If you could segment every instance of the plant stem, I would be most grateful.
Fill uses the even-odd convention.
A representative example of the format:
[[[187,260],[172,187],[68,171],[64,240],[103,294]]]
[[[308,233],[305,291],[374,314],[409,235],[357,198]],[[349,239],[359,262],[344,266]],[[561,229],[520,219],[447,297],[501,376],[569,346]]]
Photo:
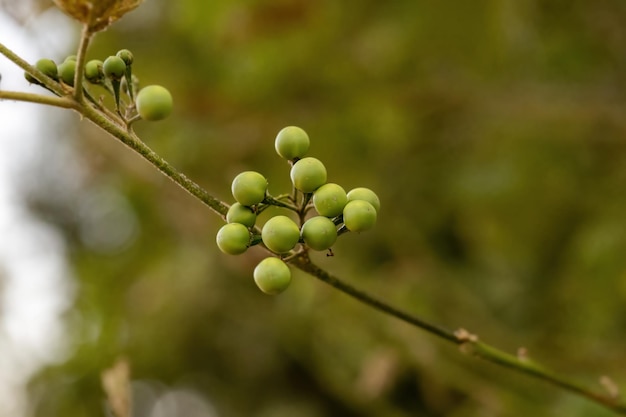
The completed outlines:
[[[82,102],[83,98],[83,88],[80,87],[83,85],[83,77],[87,50],[92,37],[92,33],[89,28],[89,25],[85,24],[82,29],[80,41],[77,53],[77,58],[74,82],[75,89],[74,92],[74,97],[77,102]]]
[[[136,152],[169,178],[185,190],[205,204],[224,219],[229,207],[218,199],[214,197],[201,187],[176,169],[164,159],[156,153],[140,140],[132,130],[128,130],[109,119],[93,108],[89,106],[83,106],[81,113],[88,119],[101,128],[106,131]]]
[[[64,97],[48,96],[22,92],[0,90],[0,100],[12,100],[53,106],[62,108],[78,110],[80,108],[75,101]]]
[[[460,347],[463,352],[485,360],[548,382],[563,389],[591,400],[619,414],[626,415],[626,404],[616,396],[599,394],[554,373],[526,358],[509,354],[479,340],[478,337],[462,329],[453,332],[395,307],[344,282],[311,262],[306,251],[296,253],[288,259],[291,264],[342,292],[371,307],[423,330]],[[73,109],[123,143],[141,156],[179,186],[201,201],[224,219],[228,210],[228,206],[181,173],[147,146],[123,121],[104,112],[83,99],[82,86],[82,75],[76,80],[73,98],[58,84],[30,65],[0,43],[0,52],[33,76],[60,97],[51,97],[26,93],[7,91],[0,91],[0,99],[10,99]],[[90,39],[84,33],[79,50],[79,60],[83,56]],[[301,218],[308,201],[307,195],[303,196]],[[297,203],[297,191],[294,191],[294,199]]]
[[[479,340],[477,336],[462,329],[453,332],[393,306],[373,296],[346,283],[312,263],[307,254],[304,253],[291,259],[291,264],[301,270],[315,277],[342,292],[371,307],[421,329],[438,337],[461,347],[462,352],[548,382],[563,389],[593,401],[619,414],[626,415],[626,403],[614,396],[597,393],[554,373],[526,358],[512,355]]]

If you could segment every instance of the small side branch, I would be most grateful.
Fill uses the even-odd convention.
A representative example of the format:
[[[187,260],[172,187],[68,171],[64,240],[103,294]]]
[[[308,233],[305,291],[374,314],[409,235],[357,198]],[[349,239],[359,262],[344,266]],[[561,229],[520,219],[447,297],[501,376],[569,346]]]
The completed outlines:
[[[63,97],[47,96],[37,94],[12,91],[4,91],[0,90],[0,100],[10,100],[34,103],[58,107],[62,108],[78,110],[78,106],[76,102],[68,98]]]

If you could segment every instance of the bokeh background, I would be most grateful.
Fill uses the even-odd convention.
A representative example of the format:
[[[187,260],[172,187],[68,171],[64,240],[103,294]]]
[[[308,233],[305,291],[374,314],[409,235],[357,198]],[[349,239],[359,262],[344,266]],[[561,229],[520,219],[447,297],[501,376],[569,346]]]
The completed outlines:
[[[533,358],[600,391],[599,377],[609,375],[617,385],[626,385],[626,3],[620,0],[580,1],[375,1],[149,0],[95,39],[88,57],[103,59],[124,47],[132,50],[141,84],[164,84],[176,98],[174,114],[164,122],[136,124],[137,133],[159,154],[218,197],[230,202],[230,180],[241,170],[257,170],[268,177],[272,194],[289,190],[288,165],[274,153],[273,139],[282,126],[299,125],[312,139],[310,154],[326,163],[330,180],[349,188],[365,185],[377,191],[383,204],[376,230],[342,237],[334,248],[335,257],[315,256],[319,265],[354,285],[450,329],[462,327],[512,354],[523,346]],[[63,164],[48,160],[58,154],[48,152],[21,177],[31,211],[62,235],[72,288],[63,317],[63,346],[53,362],[34,373],[28,386],[28,416],[107,416],[100,374],[123,356],[131,365],[136,417],[509,416],[610,416],[607,410],[542,383],[460,354],[454,346],[360,304],[311,277],[297,272],[290,290],[275,298],[261,294],[252,281],[252,268],[265,255],[258,249],[234,258],[218,252],[213,239],[222,220],[134,154],[87,123],[54,109],[41,115],[50,142],[66,150]],[[51,21],[71,30],[72,40],[50,52],[57,62],[75,51],[80,27],[46,2],[2,2],[3,11],[27,31]],[[39,39],[55,36],[52,26]]]

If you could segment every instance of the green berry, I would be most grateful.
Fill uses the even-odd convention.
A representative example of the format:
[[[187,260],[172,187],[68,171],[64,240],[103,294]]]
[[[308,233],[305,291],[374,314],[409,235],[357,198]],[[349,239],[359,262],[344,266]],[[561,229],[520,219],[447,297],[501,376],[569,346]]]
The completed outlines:
[[[313,195],[313,203],[316,210],[320,215],[328,217],[334,217],[341,214],[348,200],[346,192],[342,187],[337,184],[331,183],[327,183],[318,188]]]
[[[67,61],[72,61],[76,62],[77,60],[77,55],[70,55],[65,58],[64,62]]]
[[[119,50],[116,54],[116,56],[122,59],[127,66],[129,66],[133,64],[134,58],[133,54],[127,49],[121,49],[123,50]]]
[[[276,295],[284,291],[289,285],[291,281],[291,271],[285,262],[278,258],[274,257],[268,257],[261,261],[255,268],[253,274],[254,280],[258,287],[265,293],[271,295]]]
[[[376,222],[377,214],[375,207],[367,201],[363,200],[354,200],[348,202],[344,208],[343,213],[343,220],[347,229],[354,232],[360,232],[368,230],[372,228]]]
[[[293,249],[298,242],[300,237],[300,231],[295,222],[288,217],[283,215],[279,215],[269,219],[262,228],[262,240],[266,247],[276,253],[285,253]]]
[[[252,206],[261,202],[265,199],[268,183],[265,177],[258,172],[250,171],[246,171],[237,175],[234,179],[231,186],[232,194],[236,201],[245,206]]]
[[[250,233],[247,228],[247,227],[239,223],[228,223],[220,228],[216,237],[216,243],[221,251],[227,254],[235,255],[240,254],[246,251],[250,244]]]
[[[295,188],[306,193],[312,193],[326,182],[327,176],[327,172],[325,167],[321,161],[312,157],[307,157],[297,161],[291,168],[290,177]]]
[[[320,251],[329,249],[335,242],[337,238],[337,232],[336,225],[328,217],[320,216],[315,216],[306,221],[302,227],[301,235],[304,243],[312,249]]]
[[[66,84],[72,86],[74,85],[74,81],[76,68],[76,61],[70,60],[66,60],[58,66],[58,75],[61,80]]]
[[[116,56],[110,56],[106,58],[103,64],[104,75],[114,81],[120,81],[124,75],[126,70],[126,65],[124,61],[120,57]]]
[[[309,148],[310,142],[308,135],[303,129],[295,126],[289,126],[280,130],[275,140],[275,147],[277,154],[288,160],[292,160],[297,158],[301,158],[305,155]]]
[[[44,58],[38,60],[35,65],[36,68],[47,76],[55,80],[58,80],[58,71],[56,63],[50,59]]]
[[[151,85],[145,87],[138,92],[136,99],[136,107],[138,112],[142,119],[152,121],[162,120],[168,116],[172,112],[173,106],[173,100],[169,91],[164,87],[157,85]]]
[[[256,214],[250,207],[244,206],[236,201],[229,209],[226,216],[227,223],[238,223],[242,224],[247,227],[254,227],[256,220]]]
[[[88,81],[92,83],[97,84],[101,83],[104,79],[103,62],[99,60],[95,59],[87,62],[85,66],[85,76]]]
[[[350,190],[347,194],[348,201],[358,200],[362,200],[367,201],[374,206],[377,212],[380,210],[380,201],[378,197],[375,192],[370,189],[364,187],[361,187]]]

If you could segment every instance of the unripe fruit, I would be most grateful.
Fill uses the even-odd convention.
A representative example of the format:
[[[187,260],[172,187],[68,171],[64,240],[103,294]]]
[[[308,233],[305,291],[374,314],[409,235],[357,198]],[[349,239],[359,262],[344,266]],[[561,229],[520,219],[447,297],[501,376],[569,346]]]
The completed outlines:
[[[152,121],[162,120],[170,114],[173,108],[173,100],[169,91],[164,87],[157,85],[151,85],[145,87],[138,92],[136,99],[136,107],[138,112],[142,119]]]
[[[327,183],[318,188],[313,195],[313,203],[316,210],[320,215],[328,217],[334,217],[341,214],[348,200],[346,192],[342,187],[337,184],[331,183]]]
[[[256,221],[256,215],[252,209],[237,202],[236,201],[229,209],[226,216],[227,223],[238,223],[242,224],[247,227],[253,227]]]
[[[85,77],[88,81],[92,83],[97,84],[101,83],[104,79],[103,62],[99,60],[95,59],[87,62],[85,66]]]
[[[262,229],[262,240],[266,247],[276,253],[285,253],[293,249],[298,242],[300,237],[300,231],[295,222],[288,217],[283,215],[279,215],[271,218],[266,222]]]
[[[103,66],[104,74],[109,78],[114,81],[120,81],[124,75],[126,70],[126,65],[124,61],[120,57],[116,56],[110,56],[104,60]]]
[[[335,224],[327,217],[321,216],[317,216],[309,219],[303,224],[301,234],[305,244],[315,250],[321,251],[329,249],[335,242],[337,238],[337,230]]]
[[[232,194],[236,201],[245,206],[252,206],[261,202],[265,199],[268,183],[265,177],[258,172],[250,171],[246,171],[237,175],[234,179],[231,186]]]
[[[47,76],[55,80],[58,80],[58,72],[57,65],[50,59],[44,58],[38,60],[35,65],[36,68]]]
[[[307,157],[297,161],[291,168],[290,175],[292,182],[295,188],[303,192],[308,193],[314,192],[318,188],[326,182],[327,176],[327,172],[325,167],[321,161],[312,157]]]
[[[127,49],[121,49],[123,50],[119,50],[116,54],[116,56],[122,59],[127,66],[131,65],[134,61],[134,57],[132,53]]]
[[[261,261],[254,269],[253,275],[256,285],[265,293],[271,295],[276,295],[284,291],[289,285],[291,281],[291,272],[288,266],[281,259],[274,257],[268,257]]]
[[[236,255],[245,252],[249,246],[250,242],[250,233],[247,228],[247,227],[239,223],[230,223],[221,227],[218,232],[216,238],[216,243],[221,251],[227,254]]]
[[[349,191],[347,194],[348,201],[358,200],[362,200],[367,201],[374,206],[377,212],[380,210],[380,201],[378,197],[375,192],[370,189],[363,187],[359,187]]]
[[[376,222],[377,216],[377,212],[374,206],[366,200],[354,200],[348,202],[344,208],[343,213],[343,220],[347,229],[354,232],[360,232],[368,230],[372,228]]]
[[[74,85],[74,80],[76,68],[76,61],[70,60],[66,60],[58,66],[58,75],[61,80],[66,84],[72,86]]]
[[[301,128],[294,126],[289,126],[280,130],[275,140],[275,147],[277,154],[288,160],[292,160],[296,158],[302,158],[308,150],[310,145],[310,141],[306,132]]]

